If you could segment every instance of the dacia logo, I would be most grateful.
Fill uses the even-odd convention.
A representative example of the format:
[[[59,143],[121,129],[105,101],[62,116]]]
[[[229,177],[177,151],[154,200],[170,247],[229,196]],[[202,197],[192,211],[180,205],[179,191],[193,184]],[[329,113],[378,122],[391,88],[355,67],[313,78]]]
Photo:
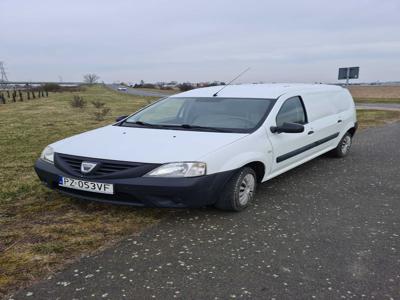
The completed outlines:
[[[97,163],[89,162],[85,162],[85,161],[81,163],[81,171],[83,174],[87,174],[91,172],[97,165]]]

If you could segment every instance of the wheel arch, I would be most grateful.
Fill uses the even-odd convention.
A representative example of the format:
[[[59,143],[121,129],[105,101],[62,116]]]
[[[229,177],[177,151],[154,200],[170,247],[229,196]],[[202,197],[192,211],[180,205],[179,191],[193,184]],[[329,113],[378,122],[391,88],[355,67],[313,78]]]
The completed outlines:
[[[252,161],[243,166],[244,167],[249,167],[253,169],[256,174],[258,183],[262,182],[263,179],[265,175],[266,169],[266,167],[264,163],[260,161]]]
[[[357,130],[358,126],[357,122],[356,122],[353,127],[350,128],[346,131],[351,134],[352,138]]]

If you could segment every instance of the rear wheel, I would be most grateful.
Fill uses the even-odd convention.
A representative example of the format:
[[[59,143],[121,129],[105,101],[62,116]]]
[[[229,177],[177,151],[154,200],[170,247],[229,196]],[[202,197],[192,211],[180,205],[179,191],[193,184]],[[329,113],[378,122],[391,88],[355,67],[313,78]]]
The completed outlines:
[[[237,172],[229,181],[226,185],[221,195],[217,201],[215,206],[220,209],[234,211],[240,211],[246,208],[253,200],[257,185],[257,179],[256,174],[253,169],[248,167],[244,167]]]
[[[339,143],[337,147],[331,151],[331,154],[335,157],[336,157],[340,158],[345,156],[349,153],[352,143],[352,136],[348,131],[342,138]]]

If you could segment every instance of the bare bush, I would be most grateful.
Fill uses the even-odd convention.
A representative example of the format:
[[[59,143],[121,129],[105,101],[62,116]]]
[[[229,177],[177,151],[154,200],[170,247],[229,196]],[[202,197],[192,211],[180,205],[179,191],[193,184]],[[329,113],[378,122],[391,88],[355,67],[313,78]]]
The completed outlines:
[[[103,108],[105,104],[105,102],[102,102],[98,100],[94,101],[91,102],[94,107],[98,109]]]
[[[86,107],[87,103],[83,98],[83,97],[75,95],[71,101],[70,102],[71,107],[75,108],[79,108],[84,109],[82,108]]]
[[[97,110],[93,113],[96,121],[100,121],[104,120],[107,115],[111,112],[111,109],[107,107],[104,107],[104,108]]]

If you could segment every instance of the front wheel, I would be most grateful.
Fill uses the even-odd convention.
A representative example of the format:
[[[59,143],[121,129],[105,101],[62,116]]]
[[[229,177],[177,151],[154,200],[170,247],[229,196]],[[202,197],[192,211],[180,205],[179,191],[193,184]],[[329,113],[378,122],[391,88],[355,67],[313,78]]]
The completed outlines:
[[[345,156],[349,153],[352,143],[352,136],[351,134],[347,132],[342,138],[338,144],[338,146],[330,152],[335,157],[341,158]]]
[[[215,206],[220,209],[234,211],[240,211],[244,209],[249,206],[253,199],[256,191],[257,183],[257,178],[255,173],[253,169],[248,167],[244,167],[237,172],[229,181],[226,185],[221,195],[217,201]]]

